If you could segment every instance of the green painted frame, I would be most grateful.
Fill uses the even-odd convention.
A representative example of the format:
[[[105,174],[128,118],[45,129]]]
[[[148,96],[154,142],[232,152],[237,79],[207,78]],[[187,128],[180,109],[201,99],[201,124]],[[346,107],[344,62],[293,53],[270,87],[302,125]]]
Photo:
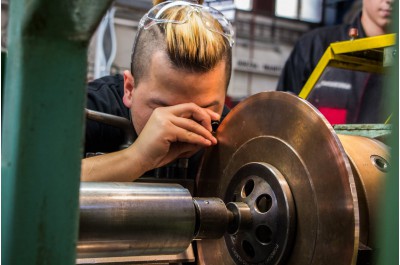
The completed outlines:
[[[9,1],[8,48],[5,79],[2,139],[2,201],[2,264],[75,264],[76,243],[78,235],[80,168],[82,154],[87,58],[87,51],[90,39],[102,17],[112,0],[31,0]]]

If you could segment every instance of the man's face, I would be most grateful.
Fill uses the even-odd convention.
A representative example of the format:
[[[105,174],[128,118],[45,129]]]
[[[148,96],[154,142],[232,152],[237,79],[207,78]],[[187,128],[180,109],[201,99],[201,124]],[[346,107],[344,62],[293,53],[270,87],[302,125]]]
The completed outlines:
[[[172,106],[184,103],[194,103],[201,107],[209,109],[221,114],[223,109],[226,90],[226,85],[225,62],[221,61],[214,69],[205,73],[194,73],[183,70],[173,68],[166,55],[162,52],[157,52],[152,57],[148,72],[146,76],[142,78],[138,86],[132,89],[127,89],[129,79],[134,82],[134,78],[127,76],[131,74],[125,71],[125,85],[124,104],[131,110],[134,128],[139,135],[155,108],[161,107]]]
[[[392,12],[393,0],[364,0],[363,3],[363,16],[366,15],[378,26],[381,28],[386,28],[390,23],[392,19]]]

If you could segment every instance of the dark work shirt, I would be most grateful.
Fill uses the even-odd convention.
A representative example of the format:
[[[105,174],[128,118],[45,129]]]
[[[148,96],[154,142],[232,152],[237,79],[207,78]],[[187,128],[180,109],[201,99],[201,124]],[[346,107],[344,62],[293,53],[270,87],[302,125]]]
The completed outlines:
[[[366,37],[365,32],[362,27],[361,20],[361,14],[350,24],[343,24],[334,26],[317,28],[303,35],[295,45],[284,67],[280,76],[277,88],[278,91],[290,91],[298,95],[321,58],[324,53],[331,43],[340,41],[349,40],[348,32],[350,28],[357,28],[358,32],[360,38]]]
[[[123,75],[115,75],[113,76],[108,76],[97,79],[89,83],[87,89],[87,109],[97,111],[125,118],[131,121],[130,110],[123,104],[124,86]],[[124,133],[122,129],[107,125],[97,121],[87,120],[86,124],[85,145],[85,153],[95,153],[99,152],[104,153],[114,152],[120,150],[121,146],[124,142]],[[197,172],[203,151],[200,151],[188,160],[188,178],[194,179],[197,173]],[[164,168],[146,173],[146,176],[157,174],[160,172],[173,172]],[[222,119],[228,114],[229,110],[225,105],[221,119]],[[168,167],[174,167],[177,162],[173,162]],[[136,139],[138,135],[134,134],[134,139]]]
[[[97,79],[89,83],[87,89],[87,109],[122,117],[131,120],[129,109],[124,105],[122,100],[124,92],[123,80],[123,76],[119,75],[112,76],[108,76]],[[123,143],[124,137],[124,133],[122,129],[109,125],[88,119],[86,123],[85,148],[85,153],[91,152],[92,153],[100,152],[107,153],[117,151]]]

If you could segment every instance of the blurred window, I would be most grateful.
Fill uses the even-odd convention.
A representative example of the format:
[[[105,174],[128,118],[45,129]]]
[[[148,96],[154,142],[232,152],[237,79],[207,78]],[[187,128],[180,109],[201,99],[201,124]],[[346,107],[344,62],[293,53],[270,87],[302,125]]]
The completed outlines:
[[[237,9],[246,10],[250,11],[251,9],[252,11],[252,0],[234,0],[235,5]]]
[[[314,23],[320,23],[322,19],[322,12],[323,0],[275,0],[275,16],[280,17],[298,20]]]

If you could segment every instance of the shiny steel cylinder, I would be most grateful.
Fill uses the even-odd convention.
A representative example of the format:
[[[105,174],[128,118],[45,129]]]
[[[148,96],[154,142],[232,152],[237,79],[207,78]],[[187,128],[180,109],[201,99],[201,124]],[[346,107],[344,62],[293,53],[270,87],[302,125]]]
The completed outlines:
[[[82,182],[80,189],[80,217],[79,240],[77,247],[78,258],[148,255],[163,254],[173,254],[183,252],[192,241],[195,229],[196,212],[191,196],[188,190],[177,184],[125,183],[110,183]]]
[[[196,222],[195,239],[217,239],[222,237],[226,231],[229,223],[233,219],[233,215],[227,208],[222,200],[218,198],[192,198],[196,209],[196,215],[197,219]]]

